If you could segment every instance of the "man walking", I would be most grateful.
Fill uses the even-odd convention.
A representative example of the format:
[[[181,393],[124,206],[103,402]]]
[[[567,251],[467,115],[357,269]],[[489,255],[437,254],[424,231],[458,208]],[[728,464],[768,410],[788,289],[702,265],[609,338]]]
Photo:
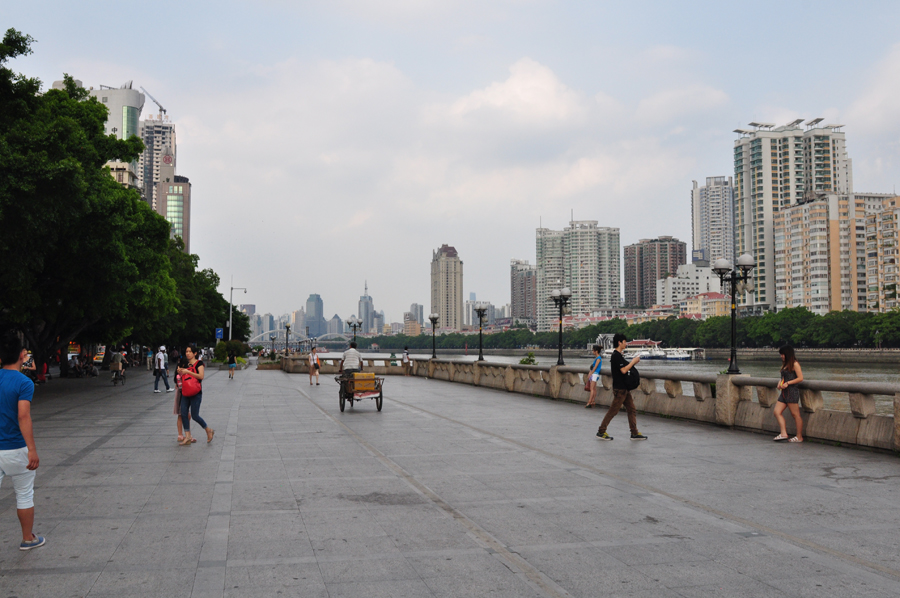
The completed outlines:
[[[9,331],[0,341],[0,413],[0,485],[5,477],[10,477],[16,494],[17,512],[22,531],[22,540],[19,549],[25,551],[42,546],[45,542],[45,538],[33,534],[34,514],[34,482],[39,460],[34,439],[30,409],[35,384],[18,370],[28,356],[18,336]]]
[[[160,346],[158,352],[155,357],[155,363],[156,373],[154,385],[154,393],[159,393],[158,385],[160,378],[162,378],[166,388],[166,392],[171,392],[175,389],[170,388],[168,381],[167,370],[168,360],[165,346]]]
[[[640,361],[640,356],[635,356],[630,362],[626,361],[623,353],[627,346],[627,340],[624,334],[619,333],[614,335],[613,342],[615,348],[610,359],[614,397],[612,403],[597,432],[597,437],[605,441],[612,441],[613,437],[607,434],[607,429],[610,422],[624,405],[627,413],[629,427],[631,432],[631,440],[639,441],[648,439],[638,431],[636,420],[636,411],[631,393],[627,385],[628,372]]]

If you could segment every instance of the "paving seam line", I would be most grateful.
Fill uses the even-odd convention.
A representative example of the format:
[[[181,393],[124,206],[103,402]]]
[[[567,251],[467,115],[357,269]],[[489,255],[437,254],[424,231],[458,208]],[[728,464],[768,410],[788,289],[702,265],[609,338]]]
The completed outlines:
[[[791,544],[803,546],[814,551],[826,554],[845,562],[849,562],[900,580],[900,571],[826,547],[822,545],[781,531],[720,510],[698,502],[598,468],[578,461],[481,428],[429,410],[394,399],[389,400],[467,428],[571,465],[585,469],[594,473],[644,490],[652,494],[666,497],[674,501],[743,526],[761,531],[768,535],[777,537]]]
[[[327,417],[350,434],[358,443],[372,453],[374,457],[468,530],[484,547],[488,552],[496,555],[507,568],[517,575],[523,576],[528,585],[547,596],[555,598],[572,598],[569,593],[538,570],[520,555],[513,552],[492,535],[462,513],[453,507],[437,494],[384,454],[369,443],[353,430],[317,404],[308,396],[296,389]]]

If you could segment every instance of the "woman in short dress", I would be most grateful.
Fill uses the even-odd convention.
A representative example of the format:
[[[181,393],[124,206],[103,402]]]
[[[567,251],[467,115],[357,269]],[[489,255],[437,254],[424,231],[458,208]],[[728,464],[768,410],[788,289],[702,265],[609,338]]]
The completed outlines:
[[[205,367],[202,361],[198,359],[199,353],[195,345],[189,345],[185,350],[184,356],[188,363],[187,367],[176,369],[177,373],[182,376],[182,393],[184,389],[184,378],[190,376],[201,382],[201,391],[192,397],[182,396],[181,405],[181,416],[184,434],[184,440],[178,443],[182,446],[190,446],[193,440],[190,429],[190,423],[191,417],[196,422],[206,431],[208,443],[212,441],[215,431],[200,417],[199,412],[202,399],[202,382],[205,372]]]
[[[802,430],[803,424],[800,413],[799,401],[800,395],[798,386],[803,380],[803,376],[800,364],[796,359],[793,347],[785,345],[779,349],[783,364],[781,370],[781,379],[777,386],[781,393],[774,410],[774,414],[780,426],[780,434],[773,439],[778,442],[787,441],[794,443],[803,442]],[[786,429],[786,421],[782,413],[788,407],[796,423],[796,435],[789,438]]]
[[[595,405],[595,401],[597,390],[597,385],[600,379],[600,368],[602,364],[601,348],[599,345],[595,345],[591,348],[594,355],[594,360],[590,368],[589,374],[590,390],[590,395],[585,407],[587,408],[591,408]]]

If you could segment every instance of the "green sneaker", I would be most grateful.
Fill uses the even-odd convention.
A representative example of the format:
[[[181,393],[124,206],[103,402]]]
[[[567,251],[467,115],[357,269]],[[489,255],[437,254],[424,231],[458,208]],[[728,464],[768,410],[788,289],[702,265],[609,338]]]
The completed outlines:
[[[602,433],[598,431],[599,432],[595,435],[600,439],[606,441],[612,441],[613,437],[609,435],[605,432]]]

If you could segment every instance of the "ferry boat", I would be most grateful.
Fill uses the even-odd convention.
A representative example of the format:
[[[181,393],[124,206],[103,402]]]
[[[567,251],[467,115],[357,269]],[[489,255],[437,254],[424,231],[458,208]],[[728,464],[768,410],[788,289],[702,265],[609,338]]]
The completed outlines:
[[[681,349],[670,349],[665,352],[667,360],[680,361],[689,361],[693,358],[691,353],[685,350]]]

